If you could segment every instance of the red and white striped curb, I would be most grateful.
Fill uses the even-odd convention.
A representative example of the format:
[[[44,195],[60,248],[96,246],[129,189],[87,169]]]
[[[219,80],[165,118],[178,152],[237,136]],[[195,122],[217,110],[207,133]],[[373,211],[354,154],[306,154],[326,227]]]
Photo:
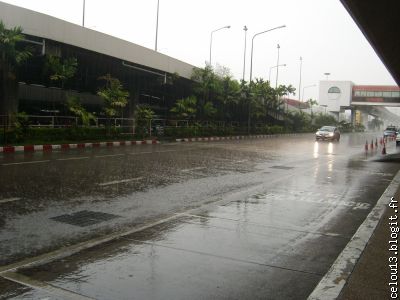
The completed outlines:
[[[299,133],[292,133],[288,134],[284,134],[264,135],[256,135],[242,136],[244,135],[237,136],[217,137],[209,137],[189,138],[184,138],[176,139],[176,142],[186,142],[207,141],[211,141],[232,140],[248,139],[267,138],[272,138],[282,136],[295,136],[300,135],[303,133],[297,134]]]
[[[151,144],[159,144],[159,141],[155,140],[144,140],[142,141],[123,141],[105,142],[83,143],[61,144],[54,144],[36,145],[14,146],[8,146],[0,147],[0,153],[28,152],[45,151],[62,150],[67,149],[86,148],[90,148],[107,147],[136,145]]]

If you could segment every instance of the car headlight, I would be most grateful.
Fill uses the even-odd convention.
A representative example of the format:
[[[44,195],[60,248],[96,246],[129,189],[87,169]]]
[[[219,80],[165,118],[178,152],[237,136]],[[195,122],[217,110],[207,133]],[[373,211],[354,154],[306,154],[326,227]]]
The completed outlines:
[[[331,131],[329,134],[330,137],[333,137],[334,135],[333,131],[332,133]]]

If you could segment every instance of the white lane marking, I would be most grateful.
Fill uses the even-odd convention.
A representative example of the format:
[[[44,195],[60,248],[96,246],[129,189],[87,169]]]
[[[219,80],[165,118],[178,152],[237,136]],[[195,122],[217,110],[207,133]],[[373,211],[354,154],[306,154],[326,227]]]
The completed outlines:
[[[172,152],[176,152],[180,150],[165,150],[163,151],[156,151],[140,152],[135,152],[129,153],[132,155],[148,154],[163,153]]]
[[[236,219],[232,218],[220,217],[211,215],[209,216],[204,216],[193,213],[182,213],[184,216],[195,217],[195,218],[208,219],[208,220],[213,219],[225,220],[230,222],[234,222],[236,223],[254,225],[252,226],[271,228],[283,231],[293,231],[310,234],[327,236],[336,237],[340,237],[341,235],[337,233],[326,232],[316,231],[308,231],[304,229],[300,229],[297,227],[287,227],[277,226],[269,224],[265,224],[254,222],[248,221],[243,219],[237,218]],[[183,222],[187,222],[189,221],[185,221]],[[217,227],[219,226],[214,226]]]
[[[316,300],[323,299],[332,300],[337,299],[348,280],[356,264],[360,258],[380,220],[384,214],[386,209],[392,198],[397,192],[400,182],[400,170],[394,178],[391,184],[386,189],[377,202],[364,221],[360,226],[349,242],[337,258],[331,267],[321,280],[307,299],[310,300]]]
[[[105,186],[112,185],[116,184],[129,182],[136,181],[143,179],[143,177],[136,177],[138,178],[134,178],[119,180],[113,181],[102,183],[98,183],[99,186]]]
[[[232,162],[234,163],[241,163],[249,161],[246,159],[242,160],[238,160]]]
[[[58,161],[63,161],[74,160],[78,160],[87,159],[90,157],[73,157],[71,158],[65,158],[55,159]]]
[[[180,150],[164,150],[162,151],[156,151],[156,153],[161,153],[172,152],[176,152]]]
[[[1,165],[3,166],[17,165],[30,164],[43,163],[50,162],[50,160],[42,160],[38,161],[32,161],[26,162],[10,163],[5,163]]]
[[[155,152],[139,152],[135,153],[129,153],[132,155],[149,154],[153,153]]]
[[[111,157],[124,156],[127,154],[112,154],[108,155],[100,155],[94,157],[96,158],[100,158]]]
[[[72,291],[54,286],[42,281],[37,280],[21,274],[14,272],[3,273],[2,277],[13,282],[29,287],[36,290],[39,290],[62,299],[85,300],[90,300],[94,299],[77,293]],[[43,299],[51,299],[49,298],[40,298]]]
[[[17,201],[21,200],[21,198],[15,197],[14,198],[0,199],[0,204],[2,203],[6,203],[10,202]]]
[[[182,169],[181,172],[189,172],[199,170],[206,169],[206,167],[194,167],[196,168],[186,169]]]

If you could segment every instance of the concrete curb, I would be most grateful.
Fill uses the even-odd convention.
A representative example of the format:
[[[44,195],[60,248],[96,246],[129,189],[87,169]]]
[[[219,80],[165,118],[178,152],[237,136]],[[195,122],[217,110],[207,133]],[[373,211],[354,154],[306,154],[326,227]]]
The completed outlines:
[[[104,142],[82,143],[60,144],[31,145],[19,146],[8,146],[0,147],[0,153],[30,152],[49,151],[58,150],[74,149],[81,148],[88,148],[109,147],[113,147],[134,145],[155,144],[159,144],[160,142],[156,140],[143,140],[141,141],[114,141]]]
[[[81,148],[89,148],[106,147],[135,145],[152,144],[159,144],[160,142],[155,139],[150,140],[132,141],[114,141],[104,142],[82,143],[58,144],[33,145],[17,146],[8,146],[0,147],[0,153],[30,152],[46,151],[61,150]],[[246,139],[273,138],[284,136],[298,136],[310,133],[291,133],[289,134],[259,135],[252,135],[246,136],[242,135],[238,136],[214,137],[209,137],[187,138],[176,139],[176,142],[185,142],[208,141],[235,140]]]
[[[375,206],[361,225],[328,271],[313,291],[308,298],[309,300],[320,299],[328,300],[329,299],[337,299],[341,292],[365,248],[377,226],[386,208],[398,189],[400,182],[400,170],[394,178],[391,183],[382,195]]]
[[[208,137],[188,138],[182,138],[176,139],[176,142],[191,142],[208,141],[212,141],[233,140],[249,139],[270,138],[274,138],[284,136],[299,136],[307,134],[311,134],[309,133],[291,133],[289,134],[284,134],[264,135],[242,135],[236,136],[216,137]]]

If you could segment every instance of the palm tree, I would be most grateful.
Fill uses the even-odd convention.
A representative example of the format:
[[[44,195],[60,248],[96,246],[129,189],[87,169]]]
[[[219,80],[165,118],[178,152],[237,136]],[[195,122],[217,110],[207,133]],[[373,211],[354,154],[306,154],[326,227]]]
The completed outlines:
[[[11,29],[6,29],[5,24],[0,20],[0,101],[0,115],[5,115],[9,116],[16,113],[18,109],[18,92],[17,67],[27,60],[32,54],[28,47],[21,48],[20,43],[24,38],[21,27],[15,27]]]
[[[178,100],[170,111],[175,114],[177,118],[184,119],[191,119],[195,117],[197,112],[196,108],[197,100],[195,96],[191,96],[186,98]]]
[[[106,82],[105,86],[98,90],[97,94],[103,101],[104,105],[103,109],[107,118],[107,130],[109,134],[111,127],[110,122],[110,118],[118,116],[118,110],[120,110],[120,116],[122,117],[124,107],[128,104],[129,92],[123,89],[123,85],[121,83],[117,78],[113,78],[109,73],[107,75],[100,77],[99,80],[105,80]],[[134,126],[132,130],[134,133]]]
[[[118,115],[118,108],[121,110],[122,115],[122,109],[128,104],[129,92],[123,89],[121,82],[116,78],[111,77],[108,73],[107,75],[100,77],[99,80],[105,80],[106,82],[105,86],[98,91],[97,94],[99,96],[103,99],[105,107],[104,106],[104,111],[107,117],[114,117]]]
[[[73,78],[77,70],[78,63],[75,57],[66,58],[62,62],[60,58],[52,55],[48,55],[46,65],[51,72],[50,79],[52,81],[60,82],[61,89],[64,89],[66,82],[71,78]]]

